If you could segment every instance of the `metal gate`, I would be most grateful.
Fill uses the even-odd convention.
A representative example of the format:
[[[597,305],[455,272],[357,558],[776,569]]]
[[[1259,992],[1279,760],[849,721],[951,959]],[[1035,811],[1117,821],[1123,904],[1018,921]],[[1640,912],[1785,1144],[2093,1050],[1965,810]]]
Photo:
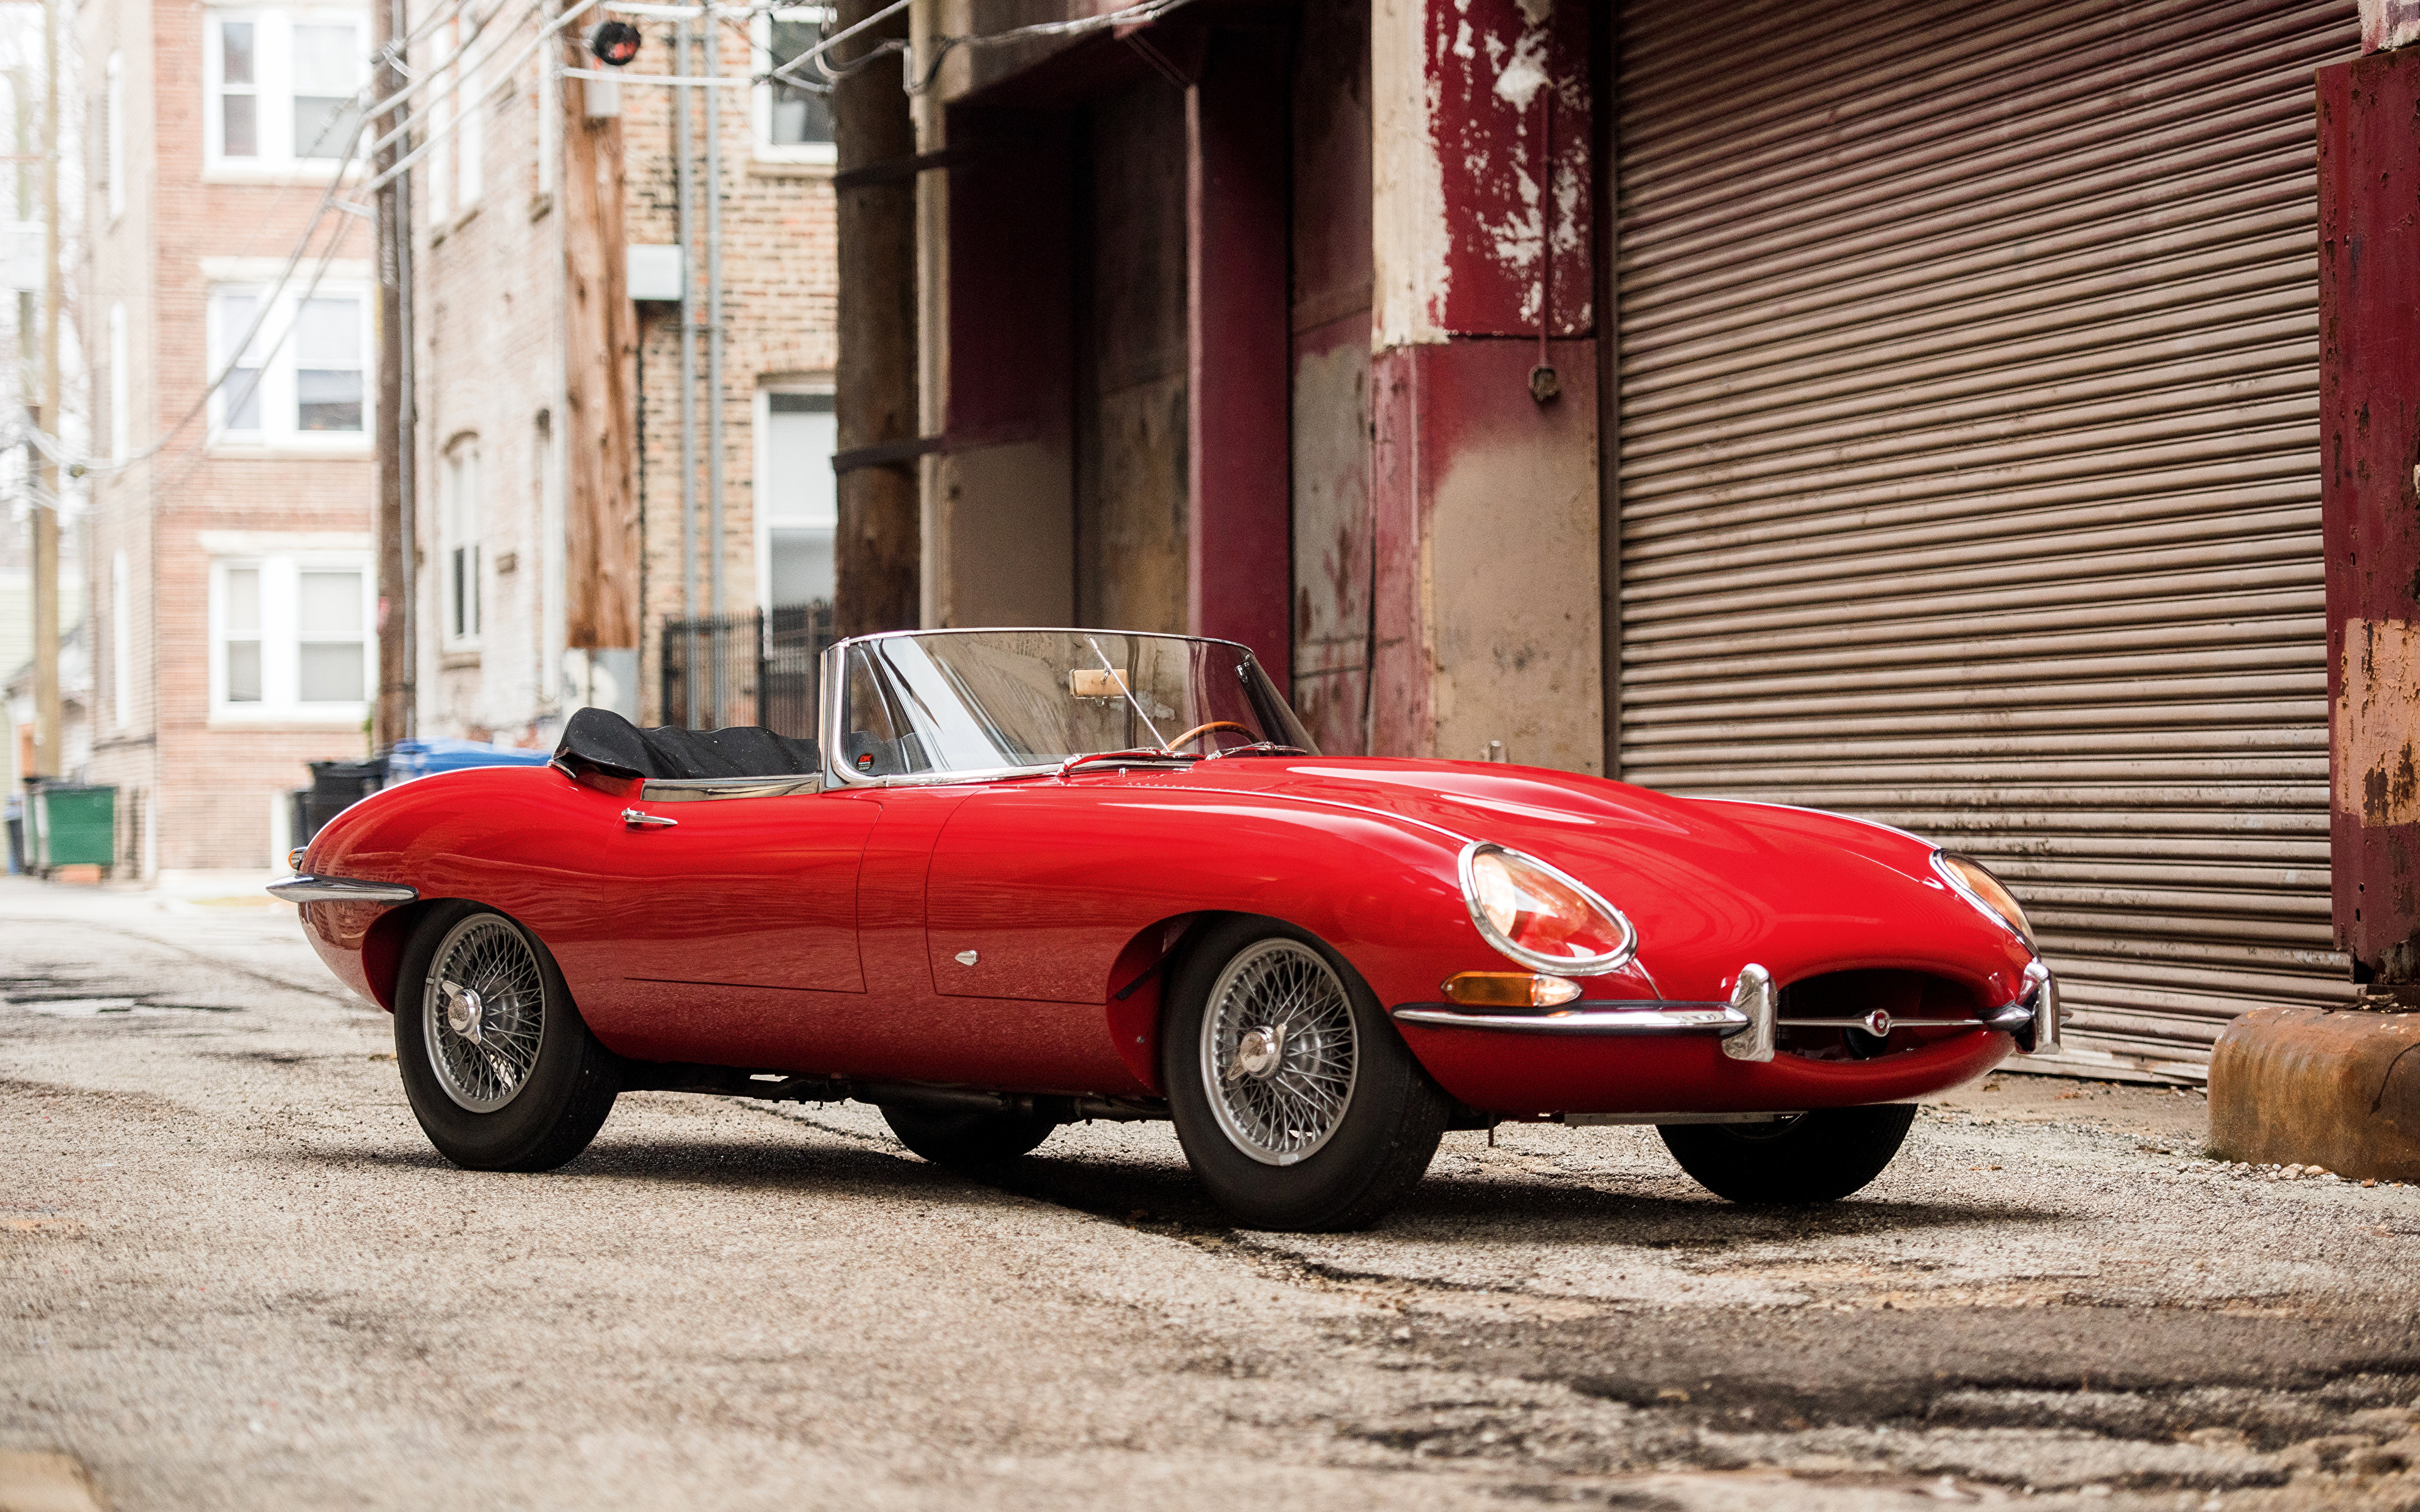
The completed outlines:
[[[2313,69],[2355,50],[2354,5],[2160,1],[2112,8],[1890,1],[1793,9],[1776,36],[1744,44],[1737,11],[1657,0],[1627,7],[1620,28],[1617,262],[1621,776],[1654,788],[1828,808],[1882,819],[1968,850],[2002,872],[2024,900],[2066,983],[2078,1069],[2141,1068],[2195,1077],[2226,1019],[2256,1005],[2342,1001],[2348,963],[2331,948],[2318,433]]]
[[[814,738],[821,654],[834,641],[832,605],[818,602],[721,616],[666,620],[662,625],[660,703],[664,724],[690,728],[757,725],[794,738]]]

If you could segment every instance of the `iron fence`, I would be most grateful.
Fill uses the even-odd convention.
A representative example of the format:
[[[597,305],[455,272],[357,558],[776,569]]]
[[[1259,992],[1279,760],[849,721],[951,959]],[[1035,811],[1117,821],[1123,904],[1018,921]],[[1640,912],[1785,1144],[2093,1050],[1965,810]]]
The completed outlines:
[[[663,723],[695,729],[757,724],[794,738],[814,738],[822,653],[834,640],[832,607],[819,600],[807,605],[663,622],[661,644],[661,704]]]

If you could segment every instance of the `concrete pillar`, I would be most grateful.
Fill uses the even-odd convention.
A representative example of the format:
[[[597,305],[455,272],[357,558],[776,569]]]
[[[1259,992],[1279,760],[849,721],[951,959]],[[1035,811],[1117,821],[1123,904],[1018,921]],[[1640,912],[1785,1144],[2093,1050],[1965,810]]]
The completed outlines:
[[[1513,763],[1591,772],[1603,770],[1592,222],[1590,50],[1597,8],[1564,0],[1376,0],[1372,12],[1373,231],[1372,509],[1378,550],[1373,748],[1381,753],[1472,759],[1497,751]]]
[[[2411,124],[2420,113],[2420,48],[2370,55],[2318,72],[2322,507],[2330,667],[2333,910],[2337,944],[2353,957],[2360,1011],[2261,1010],[2231,1025],[2213,1055],[2211,1088],[2213,1149],[2235,1159],[2323,1165],[2349,1177],[2420,1180],[2420,151]]]

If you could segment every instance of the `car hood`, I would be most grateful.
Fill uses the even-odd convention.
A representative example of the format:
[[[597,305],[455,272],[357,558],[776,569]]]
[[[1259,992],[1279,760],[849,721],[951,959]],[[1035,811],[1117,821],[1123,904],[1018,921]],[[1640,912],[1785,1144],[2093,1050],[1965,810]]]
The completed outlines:
[[[1190,774],[1194,782],[1383,812],[1438,833],[1441,841],[1489,841],[1521,851],[1572,872],[1626,913],[1640,932],[1639,962],[1660,995],[1699,999],[1725,995],[1740,966],[1754,960],[1784,983],[1823,972],[1880,967],[1926,970],[1960,979],[1994,1004],[2013,996],[2031,953],[2020,940],[1946,885],[1931,868],[1932,843],[1888,826],[1831,813],[1758,803],[1678,797],[1584,775],[1490,764],[1326,759],[1219,763]]]

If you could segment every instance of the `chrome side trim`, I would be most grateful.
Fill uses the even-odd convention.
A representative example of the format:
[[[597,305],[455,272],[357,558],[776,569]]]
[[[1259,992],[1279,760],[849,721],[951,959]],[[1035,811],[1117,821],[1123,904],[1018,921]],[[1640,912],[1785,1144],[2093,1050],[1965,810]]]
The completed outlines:
[[[1784,1123],[1803,1116],[1802,1111],[1761,1111],[1758,1112],[1666,1112],[1595,1114],[1564,1113],[1558,1120],[1567,1126]]]
[[[1611,1036],[1738,1035],[1751,1028],[1749,1018],[1730,1005],[1668,1003],[1651,1006],[1584,1002],[1544,1012],[1474,1012],[1441,1004],[1406,1004],[1391,1010],[1390,1016],[1399,1023],[1528,1034]]]
[[[1753,1062],[1769,1062],[1775,1057],[1777,1033],[1777,995],[1768,970],[1751,962],[1741,968],[1730,1000],[1731,1011],[1741,1015],[1748,1026],[1745,1032],[1725,1040],[1722,1048],[1726,1057]]]
[[[653,802],[680,802],[810,795],[822,791],[821,775],[799,777],[719,779],[645,779],[642,800]]]
[[[291,903],[333,902],[396,903],[415,901],[419,896],[415,888],[403,885],[349,878],[304,875],[269,884],[266,888],[274,896]]]

